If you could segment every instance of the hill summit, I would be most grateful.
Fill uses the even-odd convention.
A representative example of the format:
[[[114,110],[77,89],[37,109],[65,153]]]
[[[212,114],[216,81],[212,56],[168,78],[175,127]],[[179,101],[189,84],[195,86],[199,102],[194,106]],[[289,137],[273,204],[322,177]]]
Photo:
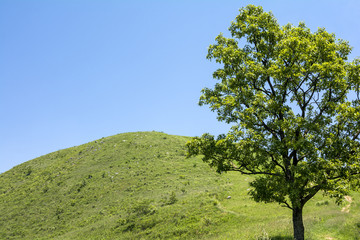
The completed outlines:
[[[206,199],[199,201],[198,198],[210,190],[215,190],[220,177],[205,167],[199,159],[185,159],[185,143],[189,138],[154,132],[138,132],[121,134],[93,141],[86,144],[54,152],[21,164],[0,175],[0,239],[127,239],[140,238],[144,236],[152,238],[170,238],[176,236],[199,235],[206,234],[203,221],[206,215],[202,208],[212,208],[212,211],[217,211],[215,202],[210,203]]]

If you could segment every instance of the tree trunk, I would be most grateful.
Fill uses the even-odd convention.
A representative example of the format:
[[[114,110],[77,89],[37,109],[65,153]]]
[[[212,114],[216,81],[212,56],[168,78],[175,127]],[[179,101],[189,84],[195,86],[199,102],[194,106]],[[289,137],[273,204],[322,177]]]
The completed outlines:
[[[304,228],[302,214],[303,207],[301,206],[302,207],[297,207],[293,208],[293,226],[294,236],[294,240],[304,240]]]

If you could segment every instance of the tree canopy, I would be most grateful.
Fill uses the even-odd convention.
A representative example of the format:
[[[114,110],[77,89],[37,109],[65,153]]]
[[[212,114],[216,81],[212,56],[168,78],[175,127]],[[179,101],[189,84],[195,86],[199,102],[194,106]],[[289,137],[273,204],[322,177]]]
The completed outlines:
[[[339,202],[348,194],[350,189],[359,186],[360,162],[360,101],[359,97],[360,73],[360,58],[349,62],[348,57],[352,49],[347,41],[336,38],[334,33],[328,33],[323,27],[313,32],[302,22],[295,26],[289,23],[281,27],[271,12],[264,12],[262,7],[248,5],[240,10],[238,15],[229,28],[232,37],[225,37],[222,33],[216,37],[216,43],[209,46],[207,58],[216,61],[221,67],[213,73],[213,78],[218,81],[213,88],[203,88],[199,105],[209,105],[210,109],[217,113],[217,119],[233,125],[229,133],[215,137],[209,134],[194,138],[187,143],[188,155],[203,155],[203,160],[220,172],[233,171],[256,176],[251,183],[250,195],[255,201],[276,202],[293,210],[294,234],[295,239],[304,239],[304,229],[302,221],[302,211],[304,204],[320,191],[334,198]]]

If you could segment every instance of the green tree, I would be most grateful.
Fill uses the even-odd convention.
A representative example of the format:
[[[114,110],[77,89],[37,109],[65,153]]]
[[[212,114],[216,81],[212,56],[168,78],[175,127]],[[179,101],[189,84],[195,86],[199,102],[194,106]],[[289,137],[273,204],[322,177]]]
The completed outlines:
[[[250,195],[255,201],[276,202],[292,210],[294,238],[298,240],[304,239],[303,206],[320,191],[334,198],[339,204],[345,195],[359,184],[358,176],[360,172],[360,104],[359,95],[360,73],[360,59],[347,62],[351,49],[347,41],[338,39],[321,27],[314,33],[302,23],[297,26],[288,24],[281,27],[271,12],[264,12],[262,7],[248,5],[240,10],[238,15],[229,28],[232,37],[228,38],[221,34],[216,37],[216,43],[209,47],[207,58],[216,61],[221,67],[213,73],[213,77],[218,80],[213,89],[203,88],[199,105],[209,105],[212,111],[218,112],[218,120],[233,124],[229,133],[217,137],[207,134],[194,138],[187,143],[188,156],[203,155],[203,160],[220,172],[233,171],[256,176],[250,184],[251,188]]]

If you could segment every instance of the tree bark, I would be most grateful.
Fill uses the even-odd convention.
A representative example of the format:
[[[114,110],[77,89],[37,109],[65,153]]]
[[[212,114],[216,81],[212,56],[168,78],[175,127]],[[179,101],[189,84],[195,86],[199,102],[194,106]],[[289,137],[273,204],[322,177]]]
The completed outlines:
[[[293,226],[294,236],[294,240],[304,240],[304,228],[302,214],[303,207],[301,206],[302,207],[297,207],[293,208]]]

